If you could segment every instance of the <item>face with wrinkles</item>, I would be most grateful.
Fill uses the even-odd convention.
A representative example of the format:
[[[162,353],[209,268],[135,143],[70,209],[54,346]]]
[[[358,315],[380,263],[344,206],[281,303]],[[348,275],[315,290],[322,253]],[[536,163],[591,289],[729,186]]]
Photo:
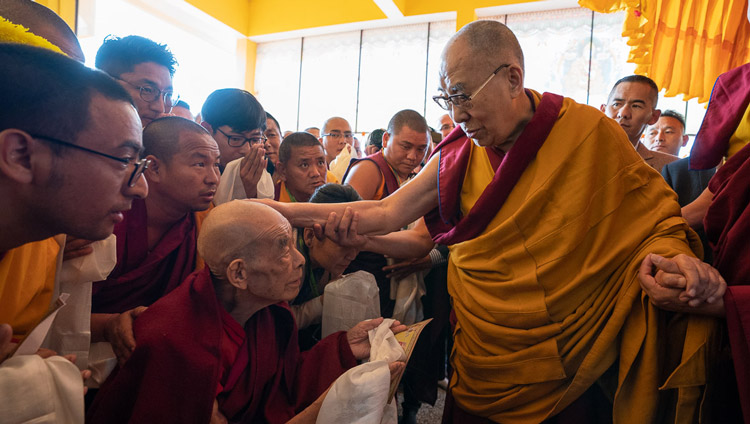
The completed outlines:
[[[276,212],[274,216],[260,220],[258,225],[262,227],[257,238],[256,248],[252,249],[252,257],[247,259],[250,281],[247,289],[253,297],[265,303],[272,304],[284,301],[290,302],[298,295],[303,278],[305,258],[296,248],[292,228],[286,219]]]

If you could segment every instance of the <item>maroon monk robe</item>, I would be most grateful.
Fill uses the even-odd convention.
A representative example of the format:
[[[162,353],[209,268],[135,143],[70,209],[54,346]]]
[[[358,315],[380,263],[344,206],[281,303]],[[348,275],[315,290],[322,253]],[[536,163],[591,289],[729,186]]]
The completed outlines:
[[[187,214],[184,219],[174,224],[153,249],[149,252],[147,230],[147,214],[145,200],[135,199],[132,205],[132,209],[124,213],[124,220],[115,226],[114,233],[117,238],[117,264],[106,280],[94,283],[92,290],[92,313],[120,313],[139,306],[148,306],[174,289],[191,273],[195,270],[197,230],[194,212]]]
[[[715,194],[704,220],[704,226],[709,242],[713,248],[714,256],[713,266],[717,268],[729,286],[724,298],[730,345],[732,352],[740,397],[745,422],[750,423],[750,347],[750,244],[748,240],[750,236],[750,145],[747,145],[729,159],[717,172],[709,184],[709,190]]]
[[[433,155],[439,154],[438,177],[438,207],[425,216],[425,222],[430,233],[436,243],[448,245],[459,243],[478,236],[495,216],[530,162],[533,160],[555,124],[564,98],[556,94],[544,93],[532,118],[507,154],[492,148],[485,148],[492,165],[496,170],[495,176],[466,217],[460,215],[460,192],[470,157],[472,141],[461,131],[454,131],[442,142],[437,146]],[[530,91],[526,90],[533,108],[535,104]]]
[[[691,150],[690,161],[690,169],[709,169],[719,165],[722,159],[727,153],[730,138],[737,128],[750,103],[750,64],[745,64],[726,72],[718,77],[713,88],[706,113]]]
[[[311,351],[299,354],[296,325],[286,303],[280,303],[263,309],[252,316],[242,329],[218,303],[209,272],[207,268],[193,274],[177,289],[155,303],[136,320],[134,327],[137,347],[123,368],[115,371],[104,384],[88,412],[87,421],[93,423],[209,423],[214,400],[218,399],[221,411],[230,422],[261,423],[284,423],[315,400],[346,370],[356,365],[344,332],[334,333],[317,344]],[[236,353],[234,360],[225,357]]]

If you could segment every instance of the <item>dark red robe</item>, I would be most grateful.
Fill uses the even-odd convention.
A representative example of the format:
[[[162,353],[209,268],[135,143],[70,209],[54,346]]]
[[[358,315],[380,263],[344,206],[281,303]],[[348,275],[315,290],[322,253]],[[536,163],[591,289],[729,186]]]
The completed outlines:
[[[117,238],[117,265],[106,280],[94,283],[92,289],[92,313],[121,313],[139,306],[148,306],[176,288],[195,269],[197,250],[196,246],[197,232],[195,213],[188,213],[184,219],[174,225],[162,238],[153,250],[149,252],[147,230],[147,214],[145,200],[135,199],[131,210],[125,212],[125,219],[114,227],[114,233]]]
[[[222,309],[216,297],[208,268],[193,274],[177,289],[155,303],[135,321],[134,330],[138,346],[123,368],[115,371],[104,384],[88,412],[87,421],[93,423],[209,423],[214,400],[218,399],[220,410],[230,422],[257,423],[284,423],[318,398],[342,373],[356,364],[344,332],[335,333],[322,340],[311,350],[301,354],[298,349],[296,324],[285,302],[267,307],[253,315],[242,328]]]
[[[724,73],[718,77],[713,87],[707,110],[691,150],[689,169],[701,170],[716,167],[727,153],[730,138],[736,130],[750,103],[750,62]]]
[[[750,236],[750,145],[747,145],[729,159],[717,172],[708,185],[714,197],[704,219],[704,228],[714,253],[713,266],[717,268],[729,286],[724,298],[730,345],[733,357],[739,393],[745,422],[750,423],[750,349],[750,244],[748,240]]]

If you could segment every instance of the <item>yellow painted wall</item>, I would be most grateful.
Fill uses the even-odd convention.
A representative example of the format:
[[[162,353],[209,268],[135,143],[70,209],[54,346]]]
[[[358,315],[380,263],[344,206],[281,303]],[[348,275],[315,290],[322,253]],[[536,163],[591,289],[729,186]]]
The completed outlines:
[[[247,36],[249,27],[250,9],[251,0],[186,0],[186,2],[192,5],[237,31]],[[270,13],[270,10],[266,12]]]
[[[371,0],[318,0],[314,1],[306,0],[250,0],[249,31],[250,36],[318,27],[387,18],[380,8]]]
[[[50,9],[59,15],[75,33],[76,29],[76,0],[37,0],[38,3]]]

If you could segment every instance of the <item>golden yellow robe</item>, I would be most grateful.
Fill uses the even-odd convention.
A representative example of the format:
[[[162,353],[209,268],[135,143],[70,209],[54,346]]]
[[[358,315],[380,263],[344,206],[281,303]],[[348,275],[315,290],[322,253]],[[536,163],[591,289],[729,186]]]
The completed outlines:
[[[40,321],[47,312],[50,306],[58,267],[58,257],[61,247],[55,237],[26,244],[7,251],[0,263],[0,323],[9,323],[13,328],[15,338],[22,338]]]
[[[617,124],[593,108],[565,99],[554,128],[494,219],[478,237],[450,246],[448,285],[457,319],[452,363],[455,371],[451,386],[455,402],[465,411],[503,423],[536,423],[556,414],[575,400],[616,362],[619,371],[614,398],[614,423],[650,423],[670,417],[680,423],[695,413],[705,379],[703,363],[716,320],[697,316],[670,325],[690,325],[689,338],[684,340],[685,329],[668,334],[676,353],[664,350],[666,314],[656,309],[641,292],[636,273],[644,257],[651,252],[670,257],[700,249],[700,243],[681,217],[676,197],[659,174],[648,166],[636,153]],[[461,193],[461,211],[465,216],[495,174],[484,149],[473,146]],[[657,388],[679,387],[680,410],[670,410]],[[661,354],[684,364],[670,375],[677,364],[663,362]]]

